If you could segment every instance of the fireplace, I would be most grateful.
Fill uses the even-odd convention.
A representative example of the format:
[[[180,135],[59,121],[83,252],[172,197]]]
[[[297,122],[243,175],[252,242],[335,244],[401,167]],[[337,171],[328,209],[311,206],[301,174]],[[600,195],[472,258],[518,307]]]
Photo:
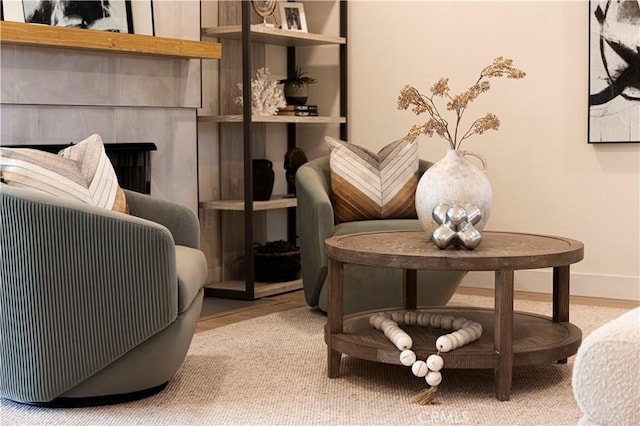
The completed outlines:
[[[123,188],[146,194],[150,194],[151,166],[150,153],[158,149],[154,143],[140,142],[138,143],[104,143],[105,151],[111,162],[118,178],[119,185]],[[61,144],[57,145],[4,145],[2,146],[13,148],[30,148],[37,149],[53,153],[57,153],[61,150],[69,146]]]
[[[105,150],[112,163],[120,185],[123,188],[146,194],[150,194],[151,190],[151,168],[150,153],[158,149],[154,143],[120,143],[118,144],[105,144]]]

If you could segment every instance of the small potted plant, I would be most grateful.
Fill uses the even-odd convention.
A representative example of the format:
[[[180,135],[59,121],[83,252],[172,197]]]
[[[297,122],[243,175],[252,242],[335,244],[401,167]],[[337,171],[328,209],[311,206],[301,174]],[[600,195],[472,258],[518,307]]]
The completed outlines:
[[[254,262],[255,280],[262,282],[276,282],[291,281],[299,278],[301,269],[300,254],[300,249],[292,243],[282,240],[270,241],[263,245],[256,243],[254,245]]]
[[[308,85],[317,82],[313,77],[308,77],[306,72],[302,71],[301,67],[295,67],[294,72],[285,79],[278,81],[284,85],[284,94],[287,104],[292,105],[305,105],[308,98]]]

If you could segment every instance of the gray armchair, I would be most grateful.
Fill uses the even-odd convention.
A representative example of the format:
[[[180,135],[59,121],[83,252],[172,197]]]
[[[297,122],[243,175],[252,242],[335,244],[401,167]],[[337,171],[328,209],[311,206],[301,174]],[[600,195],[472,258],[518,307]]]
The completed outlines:
[[[327,259],[323,242],[329,237],[360,232],[392,230],[422,230],[417,219],[394,219],[372,220],[334,224],[334,215],[330,195],[331,191],[329,157],[327,156],[310,161],[299,168],[296,175],[297,215],[301,254],[303,287],[307,304],[327,312]],[[357,265],[345,265],[344,274],[344,313],[348,313],[366,310],[402,306],[402,271],[398,269],[373,267]],[[466,272],[426,271],[418,271],[418,306],[442,306],[448,302],[465,276]],[[420,164],[420,174],[432,164],[421,159]]]
[[[199,249],[199,221],[191,211],[181,206],[125,190],[131,212],[131,216],[56,198],[32,190],[0,185],[0,295],[2,302],[0,309],[0,397],[31,404],[54,406],[105,404],[147,396],[163,389],[184,361],[201,309],[204,285],[207,273],[206,259]]]

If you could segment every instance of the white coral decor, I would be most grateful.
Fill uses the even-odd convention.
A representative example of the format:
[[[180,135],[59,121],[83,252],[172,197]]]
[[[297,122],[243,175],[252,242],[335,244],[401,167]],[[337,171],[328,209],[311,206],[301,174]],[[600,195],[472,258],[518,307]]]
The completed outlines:
[[[259,68],[256,74],[257,78],[251,80],[252,114],[266,116],[271,116],[277,113],[278,108],[286,106],[286,102],[282,93],[282,89],[278,85],[278,81],[272,78],[268,68]],[[242,95],[240,95],[235,100],[236,103],[242,105]],[[242,84],[239,83],[238,86],[242,94],[243,88]]]

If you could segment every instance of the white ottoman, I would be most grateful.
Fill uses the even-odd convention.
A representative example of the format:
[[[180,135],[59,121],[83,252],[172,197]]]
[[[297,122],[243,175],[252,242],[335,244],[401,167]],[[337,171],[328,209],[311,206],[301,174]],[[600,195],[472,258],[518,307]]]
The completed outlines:
[[[640,425],[640,308],[636,308],[605,324],[586,337],[577,353],[573,370],[573,394],[584,416],[580,421],[581,425],[591,424],[602,425]]]

